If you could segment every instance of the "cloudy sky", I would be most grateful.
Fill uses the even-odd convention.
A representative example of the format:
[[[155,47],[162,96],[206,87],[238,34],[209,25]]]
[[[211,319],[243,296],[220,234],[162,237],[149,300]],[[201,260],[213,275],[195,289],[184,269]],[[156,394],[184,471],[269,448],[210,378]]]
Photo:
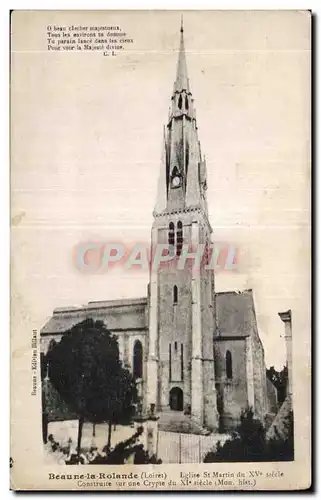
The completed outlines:
[[[73,263],[73,249],[82,241],[149,242],[160,165],[162,129],[167,119],[169,103],[175,77],[181,12],[47,12],[14,13],[12,28],[12,131],[11,152],[12,174],[12,292],[16,307],[16,318],[26,329],[41,328],[55,307],[82,304],[94,300],[145,296],[148,279],[145,273],[120,270],[90,275],[79,272]],[[267,365],[283,366],[284,358],[283,325],[277,313],[291,308],[299,326],[294,332],[299,338],[306,324],[309,301],[309,270],[310,94],[310,39],[309,16],[303,12],[252,12],[184,12],[185,43],[190,83],[195,103],[202,150],[207,159],[209,208],[214,240],[228,242],[240,248],[240,259],[238,272],[222,272],[217,275],[217,291],[253,288],[260,334],[265,346]],[[89,52],[47,52],[46,27],[50,25],[119,25],[135,41],[115,57]]]

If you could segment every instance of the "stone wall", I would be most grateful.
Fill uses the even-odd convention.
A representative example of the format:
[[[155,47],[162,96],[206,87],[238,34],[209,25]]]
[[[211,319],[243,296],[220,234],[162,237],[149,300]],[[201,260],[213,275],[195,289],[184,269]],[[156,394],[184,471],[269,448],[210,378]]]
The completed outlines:
[[[201,288],[202,302],[201,306],[202,328],[203,332],[202,337],[203,378],[203,389],[204,421],[204,426],[209,429],[214,430],[218,430],[219,426],[219,417],[217,409],[217,398],[215,381],[214,343],[216,324],[214,302],[215,298],[214,277],[214,271],[201,268]],[[202,242],[204,244],[209,237],[208,235]],[[206,228],[203,228],[203,234],[206,235]]]
[[[174,266],[162,267],[158,270],[158,304],[152,306],[158,308],[157,322],[158,324],[158,356],[159,360],[158,375],[159,410],[169,410],[169,396],[170,390],[174,387],[178,387],[183,390],[184,407],[191,405],[191,356],[192,346],[191,279],[191,275],[183,270],[179,271]],[[183,377],[175,377],[175,344],[179,350],[179,363],[181,359],[180,345],[183,344]],[[158,230],[158,241],[167,245],[168,227],[167,223],[165,227]],[[189,238],[190,228],[183,226],[184,239]],[[175,304],[173,298],[174,286],[176,286],[178,296]],[[170,360],[169,347],[171,344],[172,362],[172,366],[170,371]]]
[[[267,378],[266,377],[267,389],[267,412],[270,413],[277,413],[278,409],[277,389],[276,388],[272,382]]]
[[[235,428],[239,421],[241,413],[247,406],[248,399],[247,386],[246,359],[246,339],[226,339],[222,338],[215,341],[215,355],[216,377],[216,386],[218,393],[218,408],[221,415],[221,427],[225,430],[229,430]],[[232,378],[227,378],[226,367],[226,353],[228,349],[231,353],[232,359]]]
[[[254,386],[254,411],[256,416],[263,422],[267,411],[267,394],[266,371],[265,363],[264,350],[262,343],[259,337],[257,329],[254,308],[254,306],[252,310],[253,318],[252,349],[253,357],[253,364]]]

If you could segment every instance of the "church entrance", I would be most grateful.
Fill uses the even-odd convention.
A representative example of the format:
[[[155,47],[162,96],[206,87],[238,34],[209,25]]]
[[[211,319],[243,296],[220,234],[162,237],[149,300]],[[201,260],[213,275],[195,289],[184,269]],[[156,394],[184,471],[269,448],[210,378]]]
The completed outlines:
[[[178,411],[183,411],[183,391],[178,387],[173,387],[170,391],[170,400],[169,402],[171,410]]]

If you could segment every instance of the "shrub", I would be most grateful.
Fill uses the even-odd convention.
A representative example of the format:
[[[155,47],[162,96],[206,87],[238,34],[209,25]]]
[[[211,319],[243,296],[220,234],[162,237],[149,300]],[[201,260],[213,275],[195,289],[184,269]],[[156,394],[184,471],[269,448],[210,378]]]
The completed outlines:
[[[286,424],[286,432],[287,438],[282,438],[276,431],[277,437],[271,440],[266,440],[265,430],[261,422],[254,418],[253,411],[250,409],[242,412],[240,425],[230,439],[225,442],[223,446],[218,442],[217,447],[215,451],[210,451],[204,458],[204,463],[225,462],[249,462],[278,461],[293,460],[294,454],[293,425],[293,412],[289,413]]]

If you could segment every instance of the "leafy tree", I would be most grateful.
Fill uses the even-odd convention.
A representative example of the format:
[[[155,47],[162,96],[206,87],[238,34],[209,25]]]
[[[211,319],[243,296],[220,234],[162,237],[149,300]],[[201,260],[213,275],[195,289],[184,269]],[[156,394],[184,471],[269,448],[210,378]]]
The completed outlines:
[[[112,426],[113,423],[127,423],[132,416],[133,406],[136,396],[136,389],[134,380],[129,371],[123,368],[119,359],[119,352],[117,338],[111,334],[102,321],[95,321],[91,319],[87,319],[74,326],[63,335],[59,343],[54,344],[47,355],[49,379],[67,405],[77,414],[79,421],[77,447],[77,453],[80,454],[83,423],[87,420],[94,423],[106,421],[109,425],[107,446],[110,450]]]
[[[276,388],[277,389],[277,393],[278,403],[282,404],[286,397],[288,378],[288,369],[285,365],[281,371],[277,371],[274,367],[275,366],[271,366],[270,368],[266,370],[266,374],[267,378],[271,381]]]

